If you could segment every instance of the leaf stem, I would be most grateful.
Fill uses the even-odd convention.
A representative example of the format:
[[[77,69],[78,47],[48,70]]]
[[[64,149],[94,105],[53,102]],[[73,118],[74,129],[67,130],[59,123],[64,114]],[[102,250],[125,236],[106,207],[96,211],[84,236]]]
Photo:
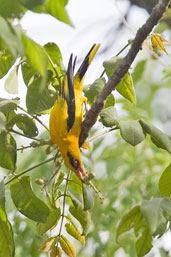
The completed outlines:
[[[118,56],[130,45],[130,44],[129,40],[128,43],[115,55]],[[103,76],[105,72],[105,68],[100,76],[100,77],[104,77]]]
[[[65,215],[65,207],[67,194],[69,182],[71,173],[71,171],[69,170],[66,181],[65,191],[64,192],[63,205],[61,217],[61,221],[58,237],[57,246],[58,246],[60,235],[61,237],[62,228]]]
[[[35,115],[33,115],[27,112],[27,110],[26,110],[22,107],[18,105],[17,106],[18,108],[22,110],[22,111],[26,113],[36,120],[48,131],[49,131],[49,128]]]
[[[62,161],[61,164],[60,164],[55,172],[52,172],[52,174],[48,180],[44,185],[42,188],[43,191],[46,187],[52,180],[59,171],[63,163]],[[57,152],[54,158],[54,163],[56,160],[59,156],[59,152]]]
[[[34,148],[46,145],[50,145],[50,141],[48,140],[49,141],[45,140],[43,141],[42,141],[39,143],[38,143],[34,141],[30,143],[31,144],[27,146],[23,146],[23,145],[19,148],[16,149],[16,151],[22,151],[29,148]]]
[[[56,75],[56,77],[58,81],[59,84],[61,84],[61,81],[56,69],[54,64],[52,60],[49,56],[45,49],[44,49],[46,53],[50,63]]]
[[[23,151],[24,150],[32,147],[32,145],[27,145],[29,146],[21,146],[21,147],[16,149],[16,151]]]
[[[130,42],[129,42],[115,55],[118,56],[130,45]]]
[[[8,180],[5,184],[6,185],[13,181],[14,179],[19,177],[34,169],[47,163],[55,159],[53,158],[55,157],[51,157],[51,158],[36,165],[28,169],[27,169],[24,171],[16,175],[12,178]]]
[[[94,184],[90,181],[89,181],[88,185],[94,190],[101,202],[102,204],[104,200],[103,194],[102,196],[101,191],[96,188]]]
[[[89,142],[96,139],[101,136],[106,134],[119,128],[117,127],[113,127],[115,128],[112,128],[102,131],[94,136],[91,137],[86,140],[86,142]]]
[[[13,129],[10,129],[9,131],[24,137],[37,141],[41,142],[42,140],[42,139],[34,137],[31,137],[23,134]]]

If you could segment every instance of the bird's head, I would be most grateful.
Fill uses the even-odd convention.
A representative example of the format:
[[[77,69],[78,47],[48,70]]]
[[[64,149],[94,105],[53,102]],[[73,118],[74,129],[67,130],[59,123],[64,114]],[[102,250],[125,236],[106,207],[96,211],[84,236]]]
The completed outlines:
[[[83,180],[83,177],[87,177],[87,175],[84,170],[81,158],[80,151],[78,144],[75,143],[75,144],[72,143],[67,145],[69,146],[65,148],[65,153],[62,154],[64,159],[65,164],[69,169],[74,171],[80,180]]]

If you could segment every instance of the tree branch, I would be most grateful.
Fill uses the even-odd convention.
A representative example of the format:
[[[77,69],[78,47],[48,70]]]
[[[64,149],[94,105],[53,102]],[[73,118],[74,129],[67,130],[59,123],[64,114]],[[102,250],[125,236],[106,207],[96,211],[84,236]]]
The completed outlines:
[[[82,146],[88,136],[89,131],[96,121],[100,112],[104,106],[106,98],[108,97],[111,92],[115,89],[117,85],[128,71],[128,70],[133,62],[137,54],[141,48],[143,42],[157,23],[162,16],[166,9],[170,1],[171,0],[160,0],[158,4],[154,7],[151,14],[144,25],[138,30],[131,47],[128,53],[125,57],[120,65],[116,70],[114,74],[110,77],[108,81],[105,85],[103,89],[98,96],[95,102],[91,108],[88,112],[82,124],[82,128],[79,141],[79,145]]]

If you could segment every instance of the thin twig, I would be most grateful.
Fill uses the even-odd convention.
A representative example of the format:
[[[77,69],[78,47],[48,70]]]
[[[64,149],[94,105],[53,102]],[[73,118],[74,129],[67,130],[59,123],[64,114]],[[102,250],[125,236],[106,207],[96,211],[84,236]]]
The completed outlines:
[[[61,84],[61,81],[56,69],[54,64],[52,60],[47,53],[45,49],[44,49],[46,53],[50,63],[56,75],[56,77],[58,81],[59,84]]]
[[[94,184],[90,181],[89,181],[88,185],[89,183],[89,185],[94,191],[97,195],[101,202],[102,204],[104,199],[104,198],[100,190],[97,189]]]
[[[13,181],[15,179],[23,175],[32,170],[45,164],[55,159],[53,158],[55,157],[51,157],[51,158],[36,165],[18,174],[14,175],[14,177],[8,180],[5,184],[6,185]]]
[[[21,147],[16,149],[16,151],[22,151],[29,148],[30,148],[34,147],[30,145],[26,146],[21,146]]]
[[[10,132],[14,133],[27,138],[37,141],[41,142],[42,140],[42,139],[34,137],[31,137],[27,135],[25,135],[13,129],[9,129]]]
[[[58,236],[57,247],[59,242],[59,241],[62,231],[63,222],[65,215],[65,207],[67,194],[69,182],[71,173],[71,171],[69,171],[67,176],[65,188],[63,201],[63,205],[61,217],[62,217],[61,220],[61,222]]]
[[[98,138],[101,136],[106,134],[119,128],[117,127],[113,128],[112,128],[102,131],[99,133],[87,139],[86,142],[89,142]]]
[[[29,144],[31,145],[25,146],[21,146],[21,147],[16,149],[16,151],[22,151],[29,148],[36,148],[41,146],[50,145],[51,144],[49,140],[43,140],[39,143],[38,143],[34,141]]]
[[[129,41],[116,55],[116,57],[120,55],[131,43]],[[100,77],[104,77],[103,76],[105,72],[105,68],[100,76]]]

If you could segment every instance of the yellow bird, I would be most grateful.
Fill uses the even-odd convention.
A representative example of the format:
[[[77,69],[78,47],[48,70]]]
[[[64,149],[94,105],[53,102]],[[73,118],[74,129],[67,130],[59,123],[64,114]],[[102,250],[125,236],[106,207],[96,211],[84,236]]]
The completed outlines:
[[[57,98],[53,107],[50,114],[50,135],[53,142],[55,144],[58,146],[62,156],[65,164],[69,169],[74,171],[80,180],[82,180],[82,176],[87,178],[87,175],[84,170],[81,158],[79,146],[79,138],[81,130],[81,126],[83,119],[83,104],[86,99],[82,94],[84,77],[87,70],[98,49],[101,44],[94,44],[88,53],[74,77],[74,71],[76,59],[73,62],[73,55],[71,54],[69,61],[67,70],[63,82],[60,86]]]

